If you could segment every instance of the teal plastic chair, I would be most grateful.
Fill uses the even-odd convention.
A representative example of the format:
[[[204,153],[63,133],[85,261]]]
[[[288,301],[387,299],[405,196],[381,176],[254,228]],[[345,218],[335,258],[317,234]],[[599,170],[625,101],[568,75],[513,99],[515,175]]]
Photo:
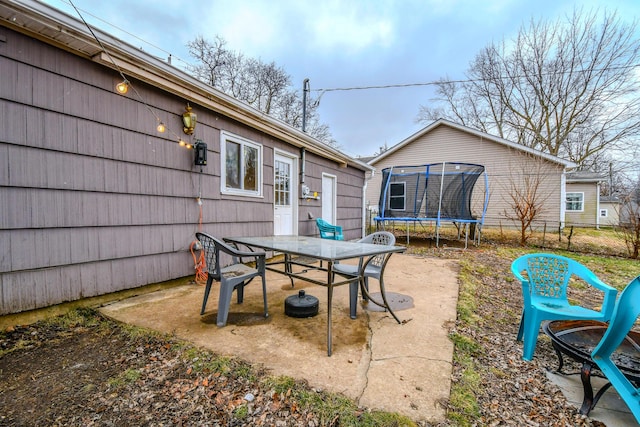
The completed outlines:
[[[197,232],[196,237],[201,243],[204,250],[208,276],[200,315],[204,315],[208,298],[214,280],[219,281],[220,285],[217,316],[216,321],[218,327],[226,326],[233,292],[235,290],[237,294],[237,303],[242,304],[244,295],[244,287],[250,283],[255,277],[260,277],[262,281],[262,286],[264,309],[264,316],[268,317],[266,282],[266,252],[252,251],[241,251],[206,233]],[[229,256],[232,262],[228,265],[222,266],[221,254]],[[242,258],[251,258],[255,263],[255,268],[242,263]]]
[[[623,341],[635,323],[640,313],[640,276],[638,276],[622,291],[612,314],[608,328],[603,337],[592,353],[592,358],[627,405],[636,419],[640,424],[640,388],[629,381],[610,358]]]
[[[316,218],[316,223],[320,233],[320,237],[324,239],[339,240],[344,240],[343,234],[341,226],[333,225],[327,222],[320,218]]]
[[[537,253],[521,256],[512,262],[511,269],[515,277],[521,282],[523,297],[523,311],[517,338],[518,342],[524,339],[523,360],[529,360],[533,358],[541,323],[546,320],[594,320],[606,322],[610,319],[614,309],[617,290],[601,281],[594,273],[585,266],[574,260],[563,256],[552,254]],[[581,280],[604,294],[601,311],[570,304],[567,297],[567,291],[572,275]],[[521,273],[526,272],[526,277]]]

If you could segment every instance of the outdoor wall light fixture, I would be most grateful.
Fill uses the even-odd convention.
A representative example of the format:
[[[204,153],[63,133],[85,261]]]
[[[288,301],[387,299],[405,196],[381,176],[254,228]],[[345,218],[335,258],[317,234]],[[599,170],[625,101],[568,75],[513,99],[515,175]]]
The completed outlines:
[[[129,83],[126,79],[116,85],[116,90],[118,93],[123,95],[127,93],[129,88]]]
[[[182,115],[182,119],[184,127],[183,132],[188,135],[192,135],[195,129],[197,120],[197,115],[192,112],[192,108],[187,103],[186,110]]]

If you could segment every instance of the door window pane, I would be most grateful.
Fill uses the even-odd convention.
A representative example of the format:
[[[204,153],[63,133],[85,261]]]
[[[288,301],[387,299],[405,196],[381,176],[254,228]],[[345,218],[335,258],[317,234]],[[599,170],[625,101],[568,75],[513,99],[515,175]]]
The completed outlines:
[[[290,180],[291,174],[290,169],[290,165],[284,162],[276,161],[275,168],[275,204],[279,206],[290,206]]]

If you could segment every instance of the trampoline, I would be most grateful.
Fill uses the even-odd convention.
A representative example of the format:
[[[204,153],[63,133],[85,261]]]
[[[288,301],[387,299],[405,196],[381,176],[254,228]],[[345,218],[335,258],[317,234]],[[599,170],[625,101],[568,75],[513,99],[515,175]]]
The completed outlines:
[[[439,245],[440,227],[444,221],[456,224],[460,238],[461,229],[465,228],[465,247],[467,247],[470,227],[473,227],[473,240],[479,243],[481,228],[485,217],[488,201],[488,180],[484,166],[475,164],[451,162],[443,162],[413,166],[396,166],[382,169],[382,183],[377,215],[374,219],[378,229],[381,223],[383,228],[387,221],[407,222],[407,244],[409,239],[409,222],[418,222],[427,221],[434,222],[436,227],[436,246]],[[475,216],[472,209],[472,199],[474,187],[480,176],[484,176],[484,195],[482,202],[482,212]]]

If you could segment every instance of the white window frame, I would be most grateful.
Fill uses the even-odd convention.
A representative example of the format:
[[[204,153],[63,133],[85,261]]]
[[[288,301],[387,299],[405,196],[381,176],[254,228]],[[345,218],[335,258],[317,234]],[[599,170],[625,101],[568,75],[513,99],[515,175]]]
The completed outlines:
[[[603,218],[607,218],[608,216],[608,209],[604,208],[601,208],[600,211],[600,217]]]
[[[406,182],[403,181],[399,182],[393,182],[389,184],[389,210],[405,211],[406,209],[406,196],[407,198],[406,191]],[[403,193],[402,191],[402,196],[395,196],[392,194],[391,187],[394,185],[402,185]],[[402,208],[393,208],[392,205],[392,200],[396,199],[396,200],[401,198],[402,200]]]
[[[567,192],[565,196],[565,200],[566,212],[584,212],[584,192]],[[579,203],[580,208],[578,209],[570,209],[569,204],[571,203]],[[573,201],[575,200],[569,200],[570,196],[574,196],[572,195],[579,195],[579,200]]]
[[[252,197],[263,197],[263,146],[250,140],[226,131],[221,131],[220,137],[221,169],[220,189],[222,194],[229,195],[234,195]],[[241,145],[240,151],[243,156],[245,146],[253,148],[257,150],[258,156],[256,160],[257,174],[257,181],[256,186],[257,190],[249,190],[227,187],[226,166],[226,150],[227,142],[232,142]],[[241,170],[241,180],[243,183],[244,172]],[[240,160],[242,168],[244,165],[244,161]]]

